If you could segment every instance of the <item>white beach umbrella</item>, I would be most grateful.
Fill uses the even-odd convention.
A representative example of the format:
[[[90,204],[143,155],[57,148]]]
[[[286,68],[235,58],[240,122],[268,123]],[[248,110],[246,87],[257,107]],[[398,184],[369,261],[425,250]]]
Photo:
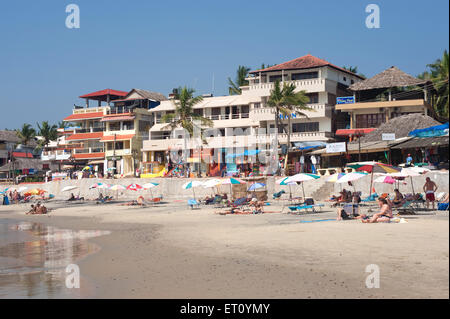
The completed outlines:
[[[78,186],[67,186],[65,187],[60,191],[64,192],[72,190],[78,188]]]
[[[145,189],[146,189],[150,190],[152,199],[153,199],[153,194],[151,189],[159,185],[158,183],[150,182],[151,183],[147,183],[141,186]]]
[[[182,188],[185,189],[192,189],[193,191],[193,195],[195,200],[195,193],[194,188],[197,187],[201,186],[204,184],[200,181],[197,181],[193,180],[195,181],[190,181],[182,185]]]
[[[343,183],[355,181],[368,175],[367,173],[361,172],[351,172],[353,173],[349,173],[336,180],[336,183]]]
[[[18,192],[22,192],[28,189],[28,187],[24,186],[21,187],[17,189]]]

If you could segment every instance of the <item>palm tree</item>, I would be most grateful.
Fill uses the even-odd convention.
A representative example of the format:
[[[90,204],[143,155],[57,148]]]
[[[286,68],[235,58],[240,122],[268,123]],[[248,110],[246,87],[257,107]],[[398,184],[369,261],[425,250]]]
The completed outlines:
[[[59,123],[58,121],[57,128],[59,128],[64,129],[68,127],[68,123],[64,121],[60,121]]]
[[[177,128],[181,127],[188,133],[192,136],[194,135],[194,128],[202,129],[194,122],[199,121],[202,126],[213,126],[213,121],[195,113],[193,107],[204,99],[202,96],[198,96],[194,97],[194,89],[188,88],[186,86],[182,88],[180,87],[175,93],[173,102],[175,106],[175,112],[173,113],[163,115],[161,119],[162,123],[170,123],[162,128],[160,129],[164,130],[169,128],[172,132]],[[185,166],[187,162],[187,137],[184,133],[184,155],[183,166]],[[185,173],[186,169],[184,169]]]
[[[48,121],[43,121],[41,125],[37,122],[38,131],[38,135],[42,137],[43,138],[39,144],[40,147],[46,146],[51,142],[49,141],[53,141],[57,139],[57,125],[50,125]]]
[[[237,95],[241,94],[241,91],[240,86],[243,86],[248,85],[248,81],[246,79],[250,70],[251,69],[245,66],[238,66],[238,68],[235,82],[232,81],[231,78],[228,78],[229,85],[229,95]]]
[[[438,59],[433,63],[426,66],[430,68],[430,74],[436,90],[435,98],[433,99],[435,112],[440,116],[447,118],[449,117],[449,55],[447,50],[445,50],[442,59]]]
[[[16,134],[21,141],[21,145],[25,145],[31,140],[35,137],[36,133],[35,129],[30,126],[32,125],[25,123],[24,122],[21,129],[17,129],[16,132]]]
[[[315,110],[305,105],[309,102],[309,98],[306,95],[306,91],[294,92],[296,88],[293,83],[288,84],[284,83],[283,88],[280,87],[280,82],[276,81],[268,101],[268,105],[275,108],[275,134],[276,158],[278,163],[278,124],[280,120],[280,115],[288,120],[288,128],[287,139],[288,151],[290,146],[291,124],[291,118],[294,116],[303,116],[309,119],[309,118],[303,111],[313,111]],[[287,173],[288,152],[285,158],[285,169]]]
[[[344,69],[350,72],[357,74],[358,70],[358,67],[356,66],[352,67],[354,66],[348,66],[350,67],[343,66],[343,70]]]

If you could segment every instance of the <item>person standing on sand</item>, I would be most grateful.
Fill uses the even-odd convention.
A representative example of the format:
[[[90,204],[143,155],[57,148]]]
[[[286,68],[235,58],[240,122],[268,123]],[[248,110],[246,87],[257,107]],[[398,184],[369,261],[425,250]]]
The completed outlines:
[[[435,209],[435,195],[434,195],[438,188],[436,184],[432,181],[431,181],[430,177],[427,177],[426,180],[425,185],[424,183],[423,189],[426,195],[426,204],[427,210],[429,207],[429,202],[432,202],[432,207],[434,211]]]

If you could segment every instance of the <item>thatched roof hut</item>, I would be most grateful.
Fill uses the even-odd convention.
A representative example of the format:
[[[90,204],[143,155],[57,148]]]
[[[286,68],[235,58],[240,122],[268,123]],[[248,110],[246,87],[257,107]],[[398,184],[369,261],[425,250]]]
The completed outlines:
[[[400,116],[392,119],[387,122],[382,124],[375,130],[367,134],[361,138],[361,143],[381,141],[382,139],[382,134],[387,133],[395,133],[396,139],[408,136],[408,133],[415,129],[420,129],[442,124],[430,117],[422,114],[416,113],[411,113],[411,114]]]
[[[359,91],[377,89],[382,89],[396,87],[400,87],[422,85],[429,82],[425,80],[421,80],[410,75],[402,71],[393,65],[392,67],[372,77],[360,82],[355,83],[349,87],[350,90],[355,91]]]
[[[14,162],[14,169],[18,170],[27,169],[33,169],[37,171],[41,171],[43,169],[43,165],[41,160],[40,159],[28,158],[16,158]],[[10,162],[0,167],[0,172],[8,172],[12,170],[13,166],[12,162]]]

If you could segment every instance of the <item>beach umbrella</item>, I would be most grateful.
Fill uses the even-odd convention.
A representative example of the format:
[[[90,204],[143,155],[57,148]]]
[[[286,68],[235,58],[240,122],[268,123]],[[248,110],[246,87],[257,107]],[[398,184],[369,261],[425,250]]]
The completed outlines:
[[[233,178],[229,177],[231,178],[226,178],[221,180],[221,184],[229,184],[230,186],[230,199],[232,196],[232,185],[236,185],[245,183],[245,182],[239,179]]]
[[[286,180],[290,177],[287,177],[280,179],[275,182],[280,185],[285,185],[289,186],[290,198],[290,199],[292,198],[292,194],[291,185],[297,185],[297,182],[289,181]]]
[[[364,172],[371,173],[371,180],[370,184],[369,197],[372,193],[373,181],[373,174],[376,173],[395,173],[401,171],[401,168],[397,167],[391,165],[373,161],[371,162],[361,162],[351,163],[347,164],[347,167],[353,168],[358,171],[362,171]]]
[[[22,192],[28,189],[28,187],[24,186],[21,187],[17,189],[18,192]]]
[[[90,166],[86,166],[81,170],[89,170],[92,168]]]
[[[302,188],[303,198],[307,197],[305,195],[304,186],[303,182],[320,178],[320,176],[315,174],[305,173],[300,173],[295,175],[294,175],[287,178],[286,181],[287,182],[301,182]]]
[[[344,173],[337,173],[330,175],[326,180],[326,182],[331,182],[335,183],[338,182],[336,181],[347,174]]]
[[[64,192],[72,190],[78,188],[78,186],[67,186],[65,187],[60,191]]]
[[[393,184],[397,181],[395,179],[390,176],[378,176],[373,182],[376,183],[380,183]]]
[[[118,184],[116,184],[114,185],[109,187],[110,190],[115,190],[117,191],[122,190],[126,190],[126,187],[122,185]]]
[[[194,188],[197,187],[202,186],[203,184],[202,182],[198,181],[191,181],[182,185],[182,188],[185,189],[192,189],[193,191],[193,195],[195,200],[195,193]]]
[[[420,176],[429,172],[430,170],[425,168],[417,167],[406,167],[408,168],[404,168],[399,172],[388,174],[392,177],[397,178],[405,178],[409,177],[410,178],[413,195],[415,195],[413,181],[412,177],[415,177]]]
[[[249,186],[247,190],[250,191],[256,191],[256,189],[263,188],[267,185],[263,183],[253,183],[253,184]]]
[[[145,189],[149,189],[150,190],[152,199],[153,199],[153,194],[151,189],[154,187],[158,186],[159,185],[158,183],[150,182],[151,183],[147,183],[141,186]]]
[[[203,183],[203,187],[206,188],[213,188],[221,184],[221,180],[217,179],[212,179],[210,180],[209,180]],[[213,193],[215,193],[214,190]]]
[[[357,180],[368,175],[367,173],[361,172],[354,172],[346,174],[345,175],[338,179],[337,179],[336,183],[343,183],[352,182]]]
[[[133,183],[133,184],[128,185],[126,188],[128,190],[136,191],[141,190],[144,188],[141,185]]]

